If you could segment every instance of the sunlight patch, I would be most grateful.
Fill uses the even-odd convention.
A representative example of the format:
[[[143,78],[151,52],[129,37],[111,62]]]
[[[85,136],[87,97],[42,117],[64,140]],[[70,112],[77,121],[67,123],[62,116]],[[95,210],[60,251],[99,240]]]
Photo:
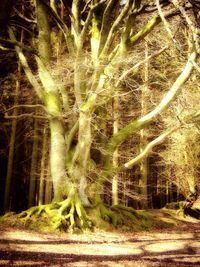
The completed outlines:
[[[145,250],[149,252],[164,252],[178,250],[184,249],[184,247],[186,244],[186,242],[177,242],[173,241],[175,242],[164,242],[166,243],[160,242],[159,244],[159,242],[155,244],[152,244],[145,246]]]

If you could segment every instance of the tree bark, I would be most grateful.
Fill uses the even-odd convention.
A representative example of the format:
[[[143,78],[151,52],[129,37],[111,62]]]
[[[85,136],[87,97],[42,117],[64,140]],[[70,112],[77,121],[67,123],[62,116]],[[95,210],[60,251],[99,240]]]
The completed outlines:
[[[90,151],[92,139],[91,132],[91,117],[90,113],[80,112],[79,121],[78,143],[76,149],[73,159],[72,170],[71,174],[72,176],[72,180],[75,180],[75,182],[78,186],[78,190],[80,199],[82,204],[85,206],[89,206],[90,204],[88,197],[86,193],[87,185],[87,164],[90,157]]]
[[[119,101],[118,90],[115,94],[113,101],[113,120],[114,118],[113,125],[113,134],[115,134],[118,132],[119,128]],[[113,179],[112,182],[112,205],[118,205],[119,203],[118,195],[119,177],[117,173],[114,173]],[[118,148],[116,148],[113,154],[113,166],[114,170],[118,168],[118,163],[119,153]]]
[[[39,54],[43,61],[47,63],[48,64],[50,60],[51,50],[51,46],[50,31],[48,13],[47,15],[46,9],[42,2],[40,0],[36,0],[36,5],[37,23],[39,31],[38,40],[38,44]]]
[[[66,178],[67,180],[66,169],[66,157],[65,142],[63,126],[61,122],[58,118],[54,118],[50,120],[50,130],[51,134],[50,149],[50,167],[52,179],[53,180],[54,198],[55,201],[59,201],[63,199],[63,196],[67,195],[69,188],[67,187],[67,183]]]
[[[38,134],[39,127],[37,119],[36,118],[34,122],[33,137],[32,155],[31,158],[31,166],[30,177],[29,188],[28,203],[28,207],[35,205],[35,196],[37,175],[38,163],[38,152],[39,132]]]
[[[47,177],[47,175],[45,175],[47,172],[47,168],[46,164],[47,158],[47,149],[48,141],[47,143],[48,136],[47,125],[45,125],[43,131],[42,149],[41,162],[40,172],[39,189],[39,205],[44,204],[44,199],[45,193],[44,188],[45,190],[45,177]]]

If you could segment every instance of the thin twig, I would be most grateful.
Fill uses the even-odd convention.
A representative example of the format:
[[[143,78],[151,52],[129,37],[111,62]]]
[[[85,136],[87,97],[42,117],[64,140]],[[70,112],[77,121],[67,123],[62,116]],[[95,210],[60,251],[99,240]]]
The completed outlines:
[[[44,109],[46,112],[46,108],[42,105],[40,104],[30,105],[26,104],[28,105],[16,105],[6,110],[6,112],[10,111],[17,108],[35,108],[40,107]]]
[[[20,48],[29,52],[31,52],[37,55],[38,55],[37,51],[35,51],[37,50],[29,46],[23,44],[15,40],[9,40],[1,38],[0,39],[0,43],[2,43],[6,45],[11,45],[20,47]]]
[[[167,49],[168,49],[169,46],[166,46],[164,47],[158,51],[153,54],[149,56],[143,60],[139,62],[132,67],[122,74],[118,80],[115,85],[116,87],[119,86],[120,82],[122,82],[123,79],[135,69],[142,65],[143,64],[144,64],[150,60],[152,58],[159,55]]]
[[[14,10],[20,18],[21,18],[26,21],[30,23],[32,23],[36,24],[36,20],[33,20],[26,17],[19,11],[15,8],[14,9]]]
[[[166,19],[165,18],[164,14],[163,13],[162,9],[160,5],[160,1],[158,0],[156,0],[156,4],[158,11],[160,17],[165,27],[165,28],[173,42],[177,45],[177,42],[175,38],[174,40],[174,36],[170,28],[170,26]]]
[[[3,117],[6,119],[21,119],[29,117],[30,118],[40,119],[44,119],[46,120],[49,118],[45,116],[35,115],[32,113],[23,113],[25,114],[15,115],[17,116],[11,115],[12,116],[6,115]]]

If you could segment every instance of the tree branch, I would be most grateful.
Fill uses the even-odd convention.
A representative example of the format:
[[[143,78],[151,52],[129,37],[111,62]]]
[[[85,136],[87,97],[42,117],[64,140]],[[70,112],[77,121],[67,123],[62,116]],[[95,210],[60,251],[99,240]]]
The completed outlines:
[[[45,120],[49,119],[48,117],[37,115],[32,114],[34,113],[24,113],[26,114],[22,114],[14,116],[10,115],[12,116],[5,115],[4,118],[7,119],[21,119],[29,117],[31,118],[40,119],[45,119]]]
[[[71,35],[70,31],[67,26],[63,21],[56,13],[47,3],[45,0],[40,0],[45,6],[46,7],[48,12],[52,17],[55,21],[62,32],[65,38],[67,47],[70,54],[73,55],[75,54],[75,49],[72,36]]]
[[[100,33],[99,47],[98,54],[100,54],[102,50],[104,44],[105,44],[107,36],[109,30],[108,25],[110,21],[110,17],[111,13],[115,0],[110,0],[107,5],[104,11]]]
[[[114,22],[109,32],[104,46],[100,55],[101,58],[105,58],[107,55],[110,48],[110,46],[113,40],[113,34],[123,19],[127,14],[133,2],[132,0],[127,0],[126,4],[125,5],[119,15]]]
[[[169,23],[166,21],[168,20],[166,20],[161,7],[160,5],[160,1],[158,0],[156,0],[156,4],[158,11],[160,17],[165,27],[165,28],[173,42],[177,45],[177,43],[175,39],[174,40],[174,36],[171,31]]]
[[[126,76],[132,72],[133,72],[133,70],[138,68],[139,67],[143,64],[144,64],[150,60],[150,59],[159,55],[167,49],[168,49],[168,46],[166,46],[164,47],[158,51],[153,54],[148,56],[148,57],[143,60],[139,62],[129,69],[122,74],[119,78],[115,85],[115,87],[118,87],[121,82],[126,78]]]
[[[193,40],[195,41],[196,48],[198,52],[199,54],[200,52],[199,35],[198,23],[196,26],[195,24],[190,18],[186,12],[186,11],[183,6],[180,5],[177,1],[178,0],[172,0],[172,2],[174,5],[180,12],[187,23],[189,28],[191,31],[193,36]],[[191,41],[190,44],[192,47]]]
[[[15,8],[14,9],[14,10],[20,18],[24,19],[23,20],[27,22],[36,24],[37,23],[36,20],[30,19],[25,16]]]
[[[175,126],[167,130],[159,136],[149,143],[146,146],[141,153],[131,160],[125,163],[124,166],[126,168],[130,168],[138,163],[143,159],[148,156],[148,155],[152,150],[152,148],[162,143],[169,135],[178,130],[186,124],[199,122],[199,119],[200,111],[197,111],[193,113],[186,116],[178,126]]]
[[[75,33],[78,35],[79,35],[81,22],[81,12],[80,8],[81,2],[80,0],[73,0],[72,5],[72,12],[73,16],[74,20],[73,18],[73,24],[72,22],[74,29]]]
[[[178,126],[176,126],[168,130],[167,130],[155,139],[149,143],[147,145],[142,151],[141,153],[131,160],[125,163],[124,166],[126,168],[130,168],[137,164],[138,163],[143,159],[148,156],[148,155],[151,151],[153,147],[161,143],[172,133],[177,130],[182,126],[180,125]]]
[[[72,142],[74,137],[78,130],[79,126],[79,122],[78,119],[74,125],[67,134],[66,143],[66,154],[69,152],[71,145]]]
[[[133,121],[123,128],[116,134],[112,136],[108,144],[108,151],[114,151],[117,147],[119,145],[132,135],[133,132],[139,130],[154,120],[158,114],[159,114],[167,108],[176,97],[179,92],[181,91],[182,85],[186,82],[190,75],[193,69],[193,61],[195,61],[197,55],[196,51],[193,51],[189,57],[189,58],[183,70],[174,83],[167,93],[164,96],[160,102],[155,108],[155,109],[140,118]]]
[[[18,47],[16,44],[15,49],[19,58],[21,64],[31,85],[32,85],[36,92],[39,98],[43,101],[44,97],[44,91],[40,84],[39,84],[37,80],[33,74],[23,53],[19,46]],[[16,41],[14,34],[11,28],[9,28],[9,35],[11,39],[11,41]]]
[[[129,41],[130,45],[134,45],[140,41],[142,39],[150,32],[151,32],[158,23],[160,23],[161,20],[159,15],[157,14],[156,14],[147,22],[139,32],[131,36]],[[180,12],[176,9],[173,9],[164,13],[164,17],[170,17],[178,14]]]
[[[106,0],[102,0],[100,1],[98,2],[100,3],[95,4],[92,6],[91,7],[85,22],[82,30],[80,36],[80,45],[81,47],[83,43],[85,38],[86,32],[88,28],[91,21],[93,12],[101,5],[105,2],[106,2]]]
[[[22,49],[32,53],[36,55],[38,55],[37,50],[33,48],[23,44],[15,40],[8,40],[1,38],[0,39],[0,43],[2,43],[6,45],[11,45],[20,47]]]
[[[30,105],[26,104],[28,105],[16,105],[6,110],[6,112],[10,111],[14,109],[21,108],[35,108],[39,107],[45,110],[46,110],[44,106],[40,104]]]

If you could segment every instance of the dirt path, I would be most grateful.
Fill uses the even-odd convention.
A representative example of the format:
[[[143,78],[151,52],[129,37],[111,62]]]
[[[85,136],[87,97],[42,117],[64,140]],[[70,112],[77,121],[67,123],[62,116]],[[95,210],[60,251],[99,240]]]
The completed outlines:
[[[110,233],[100,232],[93,234],[75,235],[65,234],[53,235],[36,233],[31,231],[19,230],[8,228],[0,228],[0,266],[29,266],[33,267],[44,266],[58,266],[81,267],[90,266],[109,267],[113,266],[119,267],[123,266],[138,267],[156,267],[160,266],[164,267],[189,266],[200,266],[200,223],[185,223],[177,227],[170,230],[161,230],[138,233]]]

